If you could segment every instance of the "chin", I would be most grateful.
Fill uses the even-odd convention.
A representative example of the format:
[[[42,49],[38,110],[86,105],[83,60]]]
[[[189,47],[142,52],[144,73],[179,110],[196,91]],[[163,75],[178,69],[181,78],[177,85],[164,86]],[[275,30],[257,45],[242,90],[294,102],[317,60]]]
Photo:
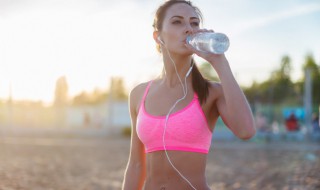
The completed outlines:
[[[189,56],[193,55],[194,54],[191,50],[187,50],[183,52],[184,55]]]
[[[181,54],[188,56],[192,55],[193,53],[193,52],[185,47],[181,47],[183,48],[178,48],[176,49],[176,53]]]
[[[187,49],[184,45],[183,47],[176,47],[172,52],[172,53],[185,56],[192,56],[190,55],[194,54],[191,50]]]

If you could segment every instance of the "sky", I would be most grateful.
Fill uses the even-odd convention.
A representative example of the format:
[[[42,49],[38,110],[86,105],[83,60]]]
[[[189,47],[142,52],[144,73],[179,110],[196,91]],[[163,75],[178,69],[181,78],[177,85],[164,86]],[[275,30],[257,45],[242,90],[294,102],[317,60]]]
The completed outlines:
[[[0,0],[0,99],[6,99],[10,96],[16,100],[28,99],[36,101],[51,102],[54,96],[55,83],[59,77],[66,76],[69,87],[69,96],[71,97],[83,91],[89,92],[98,89],[104,90],[108,88],[111,77],[123,77],[129,92],[138,83],[147,81],[158,75],[162,69],[161,56],[156,50],[152,34],[153,30],[152,25],[154,13],[163,0],[119,0],[115,1],[101,0]],[[240,85],[247,86],[254,81],[262,81],[267,79],[272,71],[279,67],[283,55],[291,56],[293,69],[292,80],[298,80],[303,76],[302,67],[306,54],[311,53],[319,65],[320,63],[320,0],[271,0],[267,1],[247,0],[193,0],[194,5],[198,6],[204,15],[204,28],[227,34],[230,40],[230,46],[226,54],[234,74]],[[204,60],[196,58],[200,65]]]

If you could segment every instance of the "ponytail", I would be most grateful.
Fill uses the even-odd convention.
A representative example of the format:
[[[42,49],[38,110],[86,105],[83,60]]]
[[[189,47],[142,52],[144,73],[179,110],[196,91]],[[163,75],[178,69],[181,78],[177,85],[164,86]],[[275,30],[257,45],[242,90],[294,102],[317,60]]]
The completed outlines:
[[[195,92],[198,96],[199,98],[200,104],[203,104],[207,99],[207,97],[209,93],[209,81],[203,77],[196,65],[194,59],[192,59],[191,63],[194,64],[192,71],[192,86]]]

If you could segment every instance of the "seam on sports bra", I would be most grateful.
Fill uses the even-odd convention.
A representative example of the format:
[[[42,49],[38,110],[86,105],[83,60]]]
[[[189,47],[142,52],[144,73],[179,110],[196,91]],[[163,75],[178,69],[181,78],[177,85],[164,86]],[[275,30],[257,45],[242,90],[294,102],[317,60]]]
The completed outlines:
[[[196,103],[197,108],[200,110],[200,114],[202,115],[202,119],[203,119],[206,125],[206,129],[212,134],[213,132],[209,129],[209,125],[205,115],[200,104],[198,100],[199,99],[197,94],[195,92],[192,100],[187,106],[182,109],[175,112],[169,115],[171,116],[169,117],[173,117],[183,112],[187,109],[192,106],[192,104]],[[151,85],[153,81],[154,80],[151,80],[146,88],[142,99],[140,105],[139,112],[141,111],[146,115],[155,119],[160,119],[164,120],[166,117],[166,115],[162,116],[159,116],[148,113],[145,108],[145,101],[150,89]]]
[[[208,153],[210,149],[210,148],[208,149],[194,148],[178,146],[166,146],[168,151],[172,150],[177,151],[190,152],[194,152],[208,154]],[[165,150],[163,148],[163,146],[159,146],[161,147],[155,147],[147,149],[145,149],[145,153],[151,153],[153,152]]]
[[[213,133],[209,128],[210,125],[209,125],[203,110],[202,109],[202,108],[199,102],[198,102],[197,106],[199,110],[200,109],[201,114],[203,119],[206,124],[206,127],[208,131],[212,134]]]
[[[140,112],[142,108],[142,110],[144,113],[150,117],[157,119],[165,119],[166,115],[159,116],[148,113],[145,108],[145,101],[150,89],[151,85],[153,81],[154,80],[151,80],[146,88],[142,99],[140,105],[139,112]],[[170,117],[172,117],[184,111],[190,107],[198,98],[197,94],[195,93],[194,92],[193,98],[189,104],[185,107],[180,110],[177,111],[171,114],[170,113]],[[202,111],[202,108],[201,109]],[[206,122],[206,119],[205,120]]]
[[[148,84],[146,88],[142,98],[141,103],[144,102],[147,95],[149,91],[151,85],[153,81],[152,79]],[[141,105],[141,104],[140,103],[140,105]]]
[[[186,110],[194,104],[197,99],[193,98],[191,102],[185,107],[180,110],[177,111],[171,114],[170,113],[170,117],[174,117],[174,116],[179,114],[185,111]],[[141,108],[144,113],[150,117],[157,119],[165,119],[166,117],[166,115],[159,115],[161,116],[151,114],[146,111],[144,101],[143,104]]]
[[[138,112],[137,114],[138,116],[144,104],[146,96],[147,96],[149,89],[153,81],[152,79],[147,85],[147,87],[146,87],[140,102]]]

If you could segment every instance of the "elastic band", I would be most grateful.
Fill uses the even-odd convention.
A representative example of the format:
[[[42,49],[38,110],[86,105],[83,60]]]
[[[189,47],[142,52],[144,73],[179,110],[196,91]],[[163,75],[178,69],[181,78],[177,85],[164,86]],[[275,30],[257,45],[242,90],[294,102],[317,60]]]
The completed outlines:
[[[143,97],[142,101],[143,99],[143,103],[146,97],[150,87],[153,81],[151,80],[148,84],[145,90]]]

